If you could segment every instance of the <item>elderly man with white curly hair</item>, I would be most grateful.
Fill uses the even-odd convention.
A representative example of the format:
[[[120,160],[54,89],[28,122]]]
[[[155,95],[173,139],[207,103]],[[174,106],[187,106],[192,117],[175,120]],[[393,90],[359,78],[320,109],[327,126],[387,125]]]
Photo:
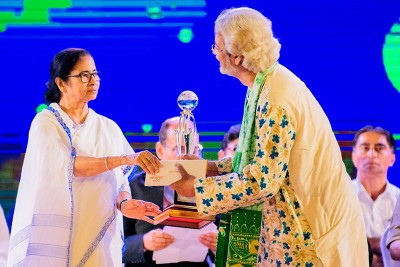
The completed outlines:
[[[218,262],[222,257],[228,266],[243,264],[245,260],[254,258],[258,266],[342,266],[363,267],[368,266],[368,253],[366,235],[360,205],[342,160],[341,153],[327,117],[318,102],[303,82],[289,70],[278,63],[281,45],[273,35],[270,20],[256,10],[244,7],[225,10],[218,17],[215,23],[215,42],[211,48],[220,64],[220,72],[234,77],[247,87],[242,124],[237,151],[234,158],[216,162],[209,162],[207,177],[195,179],[180,168],[183,178],[171,186],[181,195],[196,196],[198,211],[203,214],[232,213],[230,227],[233,234],[219,231],[222,238],[230,235],[227,256],[221,256],[225,252],[218,250],[222,247],[218,242],[217,249],[217,266],[226,266]],[[254,229],[260,228],[259,245],[254,244],[258,240],[245,240],[245,235],[240,235],[240,229],[249,229],[250,224],[243,225],[252,216],[256,217],[256,213],[246,207],[258,205],[262,215],[262,221],[254,224]],[[224,223],[223,215],[220,223]]]

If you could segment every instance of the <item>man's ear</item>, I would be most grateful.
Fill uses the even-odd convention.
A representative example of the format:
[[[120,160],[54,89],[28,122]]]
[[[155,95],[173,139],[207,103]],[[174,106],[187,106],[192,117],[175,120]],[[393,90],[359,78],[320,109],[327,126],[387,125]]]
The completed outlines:
[[[390,167],[392,167],[395,162],[396,158],[396,155],[393,153],[392,155]]]
[[[243,60],[243,56],[235,56],[234,59],[235,66],[236,65],[238,66],[242,64]]]
[[[161,160],[163,159],[164,146],[158,141],[156,144],[156,153],[157,157]]]

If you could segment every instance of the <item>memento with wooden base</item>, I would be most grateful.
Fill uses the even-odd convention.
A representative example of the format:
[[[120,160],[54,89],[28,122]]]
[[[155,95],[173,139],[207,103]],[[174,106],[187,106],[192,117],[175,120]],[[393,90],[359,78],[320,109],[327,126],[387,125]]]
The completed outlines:
[[[179,195],[168,187],[165,187],[164,192],[164,203],[165,203],[163,212],[154,218],[154,224],[159,224],[179,227],[192,228],[198,229],[210,223],[215,220],[215,216],[201,216],[198,212],[196,207],[195,198],[187,198]],[[178,154],[181,155],[192,154],[196,153],[195,148],[197,144],[198,136],[195,120],[192,111],[197,107],[198,101],[197,95],[191,91],[183,91],[178,98],[178,105],[182,110],[177,130],[175,130],[177,141]],[[204,171],[203,176],[199,177],[206,177],[206,162],[203,162],[203,164],[199,164]],[[190,170],[186,170],[189,174],[193,175]]]

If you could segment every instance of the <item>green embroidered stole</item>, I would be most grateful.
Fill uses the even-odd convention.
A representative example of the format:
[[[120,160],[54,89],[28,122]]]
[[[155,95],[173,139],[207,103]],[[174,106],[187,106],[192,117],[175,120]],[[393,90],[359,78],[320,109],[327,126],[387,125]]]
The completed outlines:
[[[226,213],[221,214],[217,246],[215,266],[220,267],[232,266],[239,264],[238,266],[248,267],[257,266],[257,260],[262,214],[261,215],[262,203],[256,205],[244,208],[240,208]],[[252,88],[247,90],[241,129],[237,148],[232,167],[233,171],[242,176],[244,167],[252,163],[256,152],[256,139],[257,134],[256,121],[256,110],[260,94],[269,74],[271,74],[276,68],[279,62],[277,62],[265,71],[257,74]]]

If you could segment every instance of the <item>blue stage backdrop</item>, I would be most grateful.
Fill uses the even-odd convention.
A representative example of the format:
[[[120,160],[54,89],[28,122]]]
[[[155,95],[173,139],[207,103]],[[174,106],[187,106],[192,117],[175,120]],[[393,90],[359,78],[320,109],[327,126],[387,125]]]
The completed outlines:
[[[219,65],[209,48],[214,42],[213,22],[223,9],[235,6],[249,6],[259,10],[272,20],[274,32],[282,44],[280,63],[289,68],[304,81],[319,101],[330,119],[334,132],[350,131],[343,139],[352,139],[351,133],[367,124],[380,125],[400,135],[400,94],[394,80],[399,77],[400,61],[400,45],[400,0],[362,1],[343,0],[335,1],[276,1],[178,0],[174,1],[104,0],[55,0],[51,1],[17,0],[1,0],[0,5],[0,115],[0,142],[5,148],[10,140],[19,142],[25,147],[30,123],[43,99],[50,61],[55,53],[67,47],[83,47],[92,52],[101,75],[101,86],[98,98],[89,105],[97,112],[115,120],[125,132],[140,132],[142,124],[152,124],[154,133],[165,118],[180,114],[175,100],[183,90],[195,91],[199,98],[199,105],[194,112],[200,132],[223,132],[232,124],[240,122],[246,88],[235,79],[219,74]],[[390,176],[393,182],[400,186],[400,162],[391,169]],[[386,69],[391,68],[392,73],[389,79],[384,66],[383,53],[385,42],[387,50]],[[397,68],[388,64],[397,64]]]

